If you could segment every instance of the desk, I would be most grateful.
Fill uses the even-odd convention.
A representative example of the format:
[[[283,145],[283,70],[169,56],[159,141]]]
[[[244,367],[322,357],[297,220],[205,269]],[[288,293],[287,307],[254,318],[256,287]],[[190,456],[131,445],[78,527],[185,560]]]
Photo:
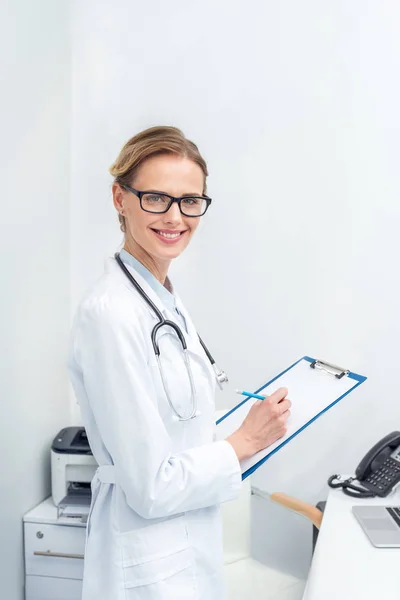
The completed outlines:
[[[306,588],[302,600],[383,600],[400,600],[400,549],[377,549],[372,545],[353,515],[351,507],[355,505],[400,505],[400,487],[386,498],[358,499],[348,497],[339,490],[331,490],[314,554]]]

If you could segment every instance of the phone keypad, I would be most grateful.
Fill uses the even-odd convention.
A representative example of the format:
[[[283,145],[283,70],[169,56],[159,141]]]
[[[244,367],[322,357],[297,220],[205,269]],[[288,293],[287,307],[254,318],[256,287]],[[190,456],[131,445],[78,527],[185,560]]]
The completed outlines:
[[[396,485],[400,480],[400,463],[389,457],[383,463],[380,468],[369,475],[363,482],[366,487],[378,495],[383,496],[387,495],[394,485]]]

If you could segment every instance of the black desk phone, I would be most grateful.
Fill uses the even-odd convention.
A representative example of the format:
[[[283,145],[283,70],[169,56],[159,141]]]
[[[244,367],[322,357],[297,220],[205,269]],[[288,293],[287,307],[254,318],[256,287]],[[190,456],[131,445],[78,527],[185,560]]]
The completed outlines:
[[[343,479],[338,475],[334,475],[328,479],[328,485],[333,488],[341,488],[344,493],[353,497],[358,497],[362,498],[378,496],[383,497],[387,496],[400,481],[400,432],[396,431],[389,434],[383,438],[373,446],[361,461],[356,470],[354,478]],[[359,485],[352,483],[358,481]]]

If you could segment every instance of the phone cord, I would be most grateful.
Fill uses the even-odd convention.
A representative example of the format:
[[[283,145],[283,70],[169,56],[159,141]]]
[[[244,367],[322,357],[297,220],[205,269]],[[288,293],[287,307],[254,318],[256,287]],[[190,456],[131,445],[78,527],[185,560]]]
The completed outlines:
[[[371,498],[376,496],[375,493],[364,488],[353,484],[353,481],[358,481],[353,477],[343,480],[342,480],[340,475],[336,474],[331,476],[328,480],[328,486],[333,489],[341,488],[344,494],[356,498]]]

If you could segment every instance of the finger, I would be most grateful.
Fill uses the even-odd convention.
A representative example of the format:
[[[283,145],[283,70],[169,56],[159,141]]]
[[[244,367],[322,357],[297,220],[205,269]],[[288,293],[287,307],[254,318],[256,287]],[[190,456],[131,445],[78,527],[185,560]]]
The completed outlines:
[[[292,404],[290,400],[289,399],[285,399],[280,402],[278,407],[281,415],[288,411],[291,408]]]
[[[282,422],[286,423],[287,419],[290,417],[291,413],[291,411],[290,410],[286,410],[279,418]]]
[[[275,404],[282,402],[286,397],[288,393],[288,389],[283,387],[277,390],[270,396],[269,396],[271,403],[277,403]]]
[[[276,441],[281,438],[287,433],[287,429],[286,425],[282,425],[273,432],[273,440],[271,443],[274,441]]]
[[[282,414],[276,421],[277,426],[276,429],[278,431],[287,431],[288,426],[287,422],[290,415],[290,411],[289,410]]]

